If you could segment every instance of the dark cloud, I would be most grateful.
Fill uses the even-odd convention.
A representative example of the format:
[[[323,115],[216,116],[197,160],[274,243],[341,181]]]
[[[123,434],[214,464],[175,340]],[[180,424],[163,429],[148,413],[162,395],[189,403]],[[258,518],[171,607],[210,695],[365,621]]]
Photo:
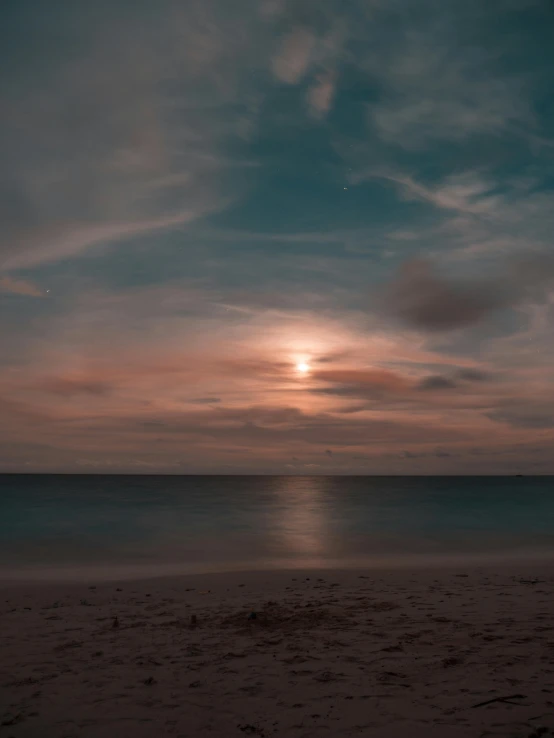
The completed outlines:
[[[490,380],[492,376],[488,373],[474,368],[461,368],[454,372],[454,376],[450,377],[442,375],[432,375],[423,379],[418,385],[418,390],[440,390],[455,389],[460,387],[458,380],[465,382],[484,382]]]
[[[491,420],[520,428],[533,429],[543,429],[554,428],[554,404],[546,400],[544,404],[535,402],[497,409],[493,412],[486,414]]]
[[[429,259],[417,258],[404,263],[398,273],[388,285],[381,297],[382,307],[388,314],[415,328],[432,332],[449,331],[474,325],[484,320],[497,310],[516,306],[529,298],[537,300],[540,296],[537,291],[554,282],[554,260],[550,255],[538,254],[531,257],[518,257],[505,264],[500,273],[492,277],[484,277],[473,280],[450,278],[439,274]]]
[[[446,377],[439,375],[435,375],[424,378],[418,385],[418,389],[423,390],[431,390],[454,389],[458,386],[454,381]]]
[[[400,453],[400,457],[403,458],[412,459],[421,458],[425,456],[425,454],[421,453],[416,453],[409,451],[404,451]]]
[[[423,402],[423,396],[419,393],[426,393],[430,396],[424,402],[433,401],[431,397],[433,392],[456,390],[458,392],[449,394],[452,400],[467,394],[469,382],[483,382],[491,377],[481,370],[470,368],[452,369],[451,374],[434,374],[419,380],[388,370],[324,370],[314,372],[313,379],[323,381],[325,385],[312,388],[312,394],[332,396],[340,398],[365,400],[372,403],[381,402],[396,406]],[[358,404],[341,409],[341,414],[356,413],[368,408],[369,404]]]
[[[364,370],[355,370],[337,369],[335,370],[321,370],[313,373],[313,379],[325,382],[330,386],[314,388],[313,393],[332,395],[343,397],[370,398],[379,398],[387,395],[405,393],[410,387],[410,382],[399,374],[391,371],[382,369]]]
[[[428,452],[414,452],[406,450],[401,452],[399,455],[401,458],[410,459],[435,458],[448,458],[459,455],[440,448],[438,448]]]
[[[349,353],[345,351],[337,352],[320,356],[312,360],[312,363],[317,364],[325,364],[346,359],[349,357]]]
[[[114,389],[112,383],[88,379],[70,378],[59,378],[52,378],[44,381],[38,388],[47,393],[65,397],[71,397],[77,395],[86,395],[101,396],[109,394]]]
[[[216,404],[221,402],[221,399],[218,397],[203,397],[199,398],[188,400],[189,403],[194,404]]]
[[[422,259],[416,259],[403,264],[398,274],[387,287],[383,300],[385,309],[393,316],[414,327],[432,331],[441,331],[463,327],[478,322],[494,310],[505,303],[506,298],[489,289],[490,285],[473,284],[458,282],[439,276],[429,261]]]
[[[461,380],[473,382],[489,381],[492,377],[490,373],[480,370],[472,368],[462,368],[457,371],[457,375]]]
[[[367,409],[367,404],[363,403],[359,404],[345,407],[335,410],[336,413],[345,415],[358,413],[363,411]]]

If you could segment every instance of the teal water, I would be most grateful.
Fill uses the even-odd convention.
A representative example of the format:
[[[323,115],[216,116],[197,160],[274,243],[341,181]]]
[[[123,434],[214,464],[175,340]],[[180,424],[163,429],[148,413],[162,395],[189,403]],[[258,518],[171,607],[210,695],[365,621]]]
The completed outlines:
[[[17,577],[39,572],[41,576],[85,575],[116,576],[258,568],[370,565],[404,565],[419,561],[440,562],[554,556],[554,477],[442,477],[138,476],[0,475],[0,576]]]

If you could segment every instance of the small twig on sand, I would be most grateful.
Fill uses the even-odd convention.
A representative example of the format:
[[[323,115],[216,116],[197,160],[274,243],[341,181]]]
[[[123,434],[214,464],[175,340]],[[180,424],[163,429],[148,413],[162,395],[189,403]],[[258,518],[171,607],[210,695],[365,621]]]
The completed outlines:
[[[499,702],[506,702],[510,704],[520,704],[518,703],[514,703],[509,701],[516,699],[526,699],[526,695],[516,694],[517,695],[512,695],[500,697],[496,697],[492,699],[473,705],[472,704],[472,708],[476,708],[484,706],[492,703]]]

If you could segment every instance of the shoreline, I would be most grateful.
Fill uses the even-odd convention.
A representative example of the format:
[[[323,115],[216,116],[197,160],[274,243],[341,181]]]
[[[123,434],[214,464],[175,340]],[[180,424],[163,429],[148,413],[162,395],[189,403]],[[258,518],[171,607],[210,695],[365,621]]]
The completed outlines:
[[[526,562],[483,563],[479,565],[459,565],[396,567],[303,567],[272,569],[249,569],[142,576],[133,578],[85,579],[0,580],[0,598],[30,599],[49,597],[77,597],[92,591],[108,595],[115,591],[150,592],[170,590],[179,593],[187,592],[187,599],[195,599],[199,591],[222,596],[238,587],[243,587],[258,596],[282,591],[293,582],[328,580],[338,581],[343,586],[356,586],[360,580],[383,583],[395,587],[404,587],[408,581],[424,584],[435,581],[455,581],[459,578],[476,579],[499,577],[508,581],[554,580],[554,562],[538,560]]]
[[[0,568],[0,589],[6,586],[45,586],[58,584],[103,583],[205,576],[229,576],[253,573],[270,575],[282,572],[316,571],[330,572],[334,571],[341,572],[365,570],[375,572],[446,571],[459,568],[478,569],[505,569],[511,567],[554,567],[554,551],[519,552],[508,555],[501,553],[493,554],[388,556],[367,558],[301,561],[297,560],[258,561],[254,567],[251,561],[236,562],[231,564],[211,563],[193,565],[181,563],[132,563],[112,564],[101,562],[95,564],[66,566],[54,565],[26,565]]]

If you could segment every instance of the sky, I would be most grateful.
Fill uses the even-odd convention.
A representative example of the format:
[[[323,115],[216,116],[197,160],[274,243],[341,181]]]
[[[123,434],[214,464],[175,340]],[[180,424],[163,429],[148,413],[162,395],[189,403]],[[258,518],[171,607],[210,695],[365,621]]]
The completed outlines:
[[[0,472],[289,474],[554,474],[554,48],[554,6],[550,0],[173,0],[70,1],[4,0],[0,17]]]

